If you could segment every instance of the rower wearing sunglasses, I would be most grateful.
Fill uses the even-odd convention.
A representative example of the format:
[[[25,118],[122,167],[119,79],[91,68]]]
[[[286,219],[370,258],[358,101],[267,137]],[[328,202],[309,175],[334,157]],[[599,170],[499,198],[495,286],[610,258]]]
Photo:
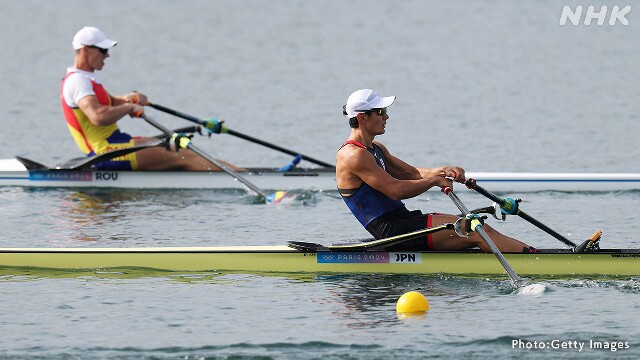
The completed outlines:
[[[343,114],[348,118],[352,133],[339,150],[336,157],[336,177],[338,190],[352,213],[366,229],[377,239],[386,238],[432,227],[447,223],[454,223],[458,217],[447,214],[432,213],[424,214],[419,210],[409,211],[401,200],[417,196],[435,186],[443,188],[452,186],[452,179],[463,184],[465,180],[465,170],[457,166],[445,166],[434,168],[418,168],[408,164],[392,155],[384,145],[373,139],[378,135],[384,134],[388,118],[387,109],[395,101],[395,96],[382,97],[375,91],[368,89],[362,89],[351,94],[343,108]],[[479,247],[486,252],[492,251],[477,233],[472,232],[469,237],[461,237],[452,230],[443,230],[395,245],[394,250],[458,250]],[[510,252],[533,252],[537,250],[520,241],[503,235],[486,225],[484,229],[501,251]]]
[[[109,94],[97,78],[96,71],[102,70],[109,55],[109,51],[118,43],[106,37],[102,31],[95,27],[84,27],[75,34],[72,43],[75,54],[74,66],[68,68],[61,87],[61,103],[68,127],[79,149],[88,156],[98,155],[111,150],[133,147],[155,139],[146,137],[134,137],[119,130],[117,122],[127,115],[134,116],[144,114],[143,104],[147,104],[147,98],[144,94],[136,92],[118,96]],[[161,147],[150,147],[95,165],[100,170],[221,170],[211,163],[189,150],[169,151]]]

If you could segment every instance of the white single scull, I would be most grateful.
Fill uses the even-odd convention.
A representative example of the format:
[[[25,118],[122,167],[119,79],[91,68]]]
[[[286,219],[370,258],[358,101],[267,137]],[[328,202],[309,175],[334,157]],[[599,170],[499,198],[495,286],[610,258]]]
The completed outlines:
[[[83,170],[58,169],[14,158],[15,159],[0,159],[0,186],[43,187],[61,187],[153,189],[243,189],[244,185],[222,171],[212,172],[178,171],[99,171],[91,169]],[[564,191],[619,191],[640,190],[640,173],[526,173],[504,172],[467,172],[467,177],[476,179],[497,192]],[[336,190],[335,168],[304,168],[298,167],[286,172],[279,172],[274,168],[247,168],[245,172],[239,172],[242,176],[263,189],[284,190],[301,189]]]

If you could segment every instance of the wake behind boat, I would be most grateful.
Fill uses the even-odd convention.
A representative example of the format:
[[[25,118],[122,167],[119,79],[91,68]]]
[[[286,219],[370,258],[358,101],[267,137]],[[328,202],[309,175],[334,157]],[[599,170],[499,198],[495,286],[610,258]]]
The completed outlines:
[[[33,160],[21,157],[10,159],[0,159],[0,186],[51,187],[71,188],[80,187],[146,189],[178,188],[185,189],[242,189],[244,185],[221,171],[101,171],[88,167],[76,166],[78,158],[55,166],[48,166]],[[640,190],[640,173],[525,173],[503,172],[468,172],[467,176],[489,184],[494,191],[505,192],[556,191],[619,191]],[[281,171],[279,167],[246,167],[240,174],[263,189],[303,189],[336,190],[335,167],[293,167],[287,171]]]

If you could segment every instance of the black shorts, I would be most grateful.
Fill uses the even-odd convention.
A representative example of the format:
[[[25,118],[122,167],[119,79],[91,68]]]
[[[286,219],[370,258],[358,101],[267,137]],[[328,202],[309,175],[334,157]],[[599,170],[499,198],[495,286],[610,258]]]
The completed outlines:
[[[432,227],[432,213],[424,214],[419,210],[409,211],[404,205],[393,210],[378,217],[369,223],[366,229],[377,239],[385,238],[408,233]],[[432,234],[424,234],[416,237],[389,248],[391,250],[432,250]]]

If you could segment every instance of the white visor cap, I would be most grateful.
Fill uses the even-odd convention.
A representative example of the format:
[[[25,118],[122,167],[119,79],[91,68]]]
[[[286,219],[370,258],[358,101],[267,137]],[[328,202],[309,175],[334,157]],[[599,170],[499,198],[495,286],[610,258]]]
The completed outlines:
[[[74,50],[78,50],[84,46],[93,46],[98,47],[103,49],[107,49],[111,48],[117,44],[117,42],[109,39],[106,36],[102,31],[95,27],[86,26],[77,32],[74,37],[72,43]]]
[[[376,92],[370,89],[361,89],[351,94],[348,99],[345,108],[346,116],[349,118],[357,117],[357,113],[368,111],[372,109],[385,108],[393,104],[396,96],[382,97]]]

